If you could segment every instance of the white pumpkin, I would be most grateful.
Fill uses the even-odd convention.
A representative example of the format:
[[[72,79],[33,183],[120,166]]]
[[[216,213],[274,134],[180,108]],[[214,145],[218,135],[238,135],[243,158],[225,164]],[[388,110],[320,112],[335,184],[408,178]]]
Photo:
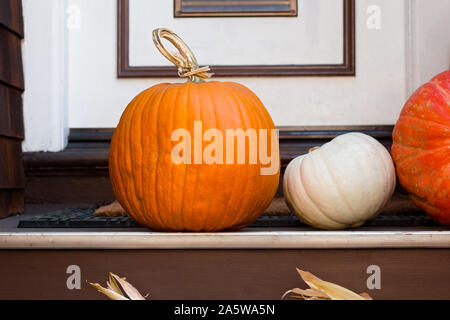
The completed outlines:
[[[395,187],[396,179],[394,165],[390,155],[386,148],[373,138],[361,133],[349,133],[337,137],[331,141],[305,155],[299,156],[289,163],[284,175],[283,186],[284,197],[291,210],[304,222],[314,227],[324,229],[341,229],[361,226],[365,221],[374,217],[384,206],[392,195]]]

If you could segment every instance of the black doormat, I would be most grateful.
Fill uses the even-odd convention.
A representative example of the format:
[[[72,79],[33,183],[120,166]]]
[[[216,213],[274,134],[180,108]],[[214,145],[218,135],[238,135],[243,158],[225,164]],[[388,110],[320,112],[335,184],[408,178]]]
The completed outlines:
[[[18,226],[20,228],[144,228],[130,217],[106,217],[94,215],[95,206],[91,207],[70,207],[60,210],[36,216],[21,219]],[[380,215],[373,219],[366,222],[364,227],[435,227],[440,226],[428,216],[424,214],[422,215]],[[293,215],[286,216],[262,216],[249,227],[308,227],[304,224],[295,216]]]

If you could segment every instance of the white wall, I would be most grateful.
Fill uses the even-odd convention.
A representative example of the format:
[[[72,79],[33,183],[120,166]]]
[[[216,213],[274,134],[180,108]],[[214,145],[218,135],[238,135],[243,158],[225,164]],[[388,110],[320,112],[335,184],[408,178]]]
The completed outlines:
[[[141,0],[130,0],[130,65],[168,65],[168,61],[156,51],[152,39],[151,30],[163,26],[177,32],[189,45],[201,63],[213,65],[316,64],[338,64],[343,63],[343,0],[302,0],[298,2],[298,17],[257,17],[197,18],[173,18],[173,1],[159,1],[155,7],[155,1]]]
[[[348,78],[335,77],[241,78],[220,79],[240,82],[252,89],[263,101],[277,125],[341,125],[394,124],[406,97],[421,83],[449,66],[449,46],[450,40],[446,31],[450,29],[450,0],[433,0],[433,7],[428,0],[357,0],[357,76]],[[26,84],[25,107],[26,140],[23,150],[60,150],[64,142],[64,129],[72,127],[115,127],[126,104],[141,90],[160,82],[185,81],[173,79],[116,79],[116,0],[24,0],[25,8],[26,40],[24,46]],[[74,5],[80,8],[81,17],[79,29],[68,29],[66,48],[55,28],[65,17],[61,12],[61,3],[70,7]],[[374,4],[381,8],[381,30],[371,30],[366,27],[367,7]],[[150,23],[141,27],[150,34],[155,25]],[[211,45],[220,46],[221,41],[211,41]],[[169,15],[167,25],[171,25],[173,18]],[[157,55],[157,51],[153,49],[148,55]],[[55,61],[66,62],[55,65]],[[219,20],[209,19],[213,23]],[[52,74],[45,70],[53,70]],[[256,24],[258,18],[253,18]]]
[[[25,140],[22,146],[24,151],[59,151],[66,145],[68,128],[67,82],[67,57],[66,44],[68,40],[64,26],[65,10],[64,1],[56,0],[23,0],[23,4],[25,27],[25,39],[23,43],[23,58],[25,82],[24,107]]]
[[[408,35],[409,47],[407,59],[409,73],[407,75],[411,92],[418,88],[422,84],[434,76],[450,67],[450,1],[446,0],[413,0],[408,2],[407,10],[411,16]]]

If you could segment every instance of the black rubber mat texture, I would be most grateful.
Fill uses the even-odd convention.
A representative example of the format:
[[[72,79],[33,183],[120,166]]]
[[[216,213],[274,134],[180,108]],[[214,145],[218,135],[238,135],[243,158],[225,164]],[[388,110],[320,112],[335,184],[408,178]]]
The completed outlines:
[[[71,207],[37,216],[21,219],[18,226],[20,228],[129,228],[142,227],[130,217],[103,217],[94,215],[95,206],[90,207]],[[364,226],[375,227],[433,227],[440,226],[425,214],[421,215],[413,214],[415,215],[380,215],[373,219],[366,222]],[[295,215],[289,216],[262,216],[249,227],[306,227]]]

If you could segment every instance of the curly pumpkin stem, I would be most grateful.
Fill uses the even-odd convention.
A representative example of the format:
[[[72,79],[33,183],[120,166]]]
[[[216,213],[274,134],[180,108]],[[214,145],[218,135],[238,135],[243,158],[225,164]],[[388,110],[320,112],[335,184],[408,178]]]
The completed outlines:
[[[213,74],[206,72],[211,70],[208,66],[199,68],[195,55],[185,42],[177,35],[173,32],[165,28],[160,28],[153,30],[152,36],[154,44],[161,53],[161,54],[178,67],[178,75],[183,78],[187,77],[188,80],[196,83],[201,82],[205,79],[211,78]],[[180,54],[173,52],[163,45],[162,39],[165,39],[172,43],[178,50]]]

